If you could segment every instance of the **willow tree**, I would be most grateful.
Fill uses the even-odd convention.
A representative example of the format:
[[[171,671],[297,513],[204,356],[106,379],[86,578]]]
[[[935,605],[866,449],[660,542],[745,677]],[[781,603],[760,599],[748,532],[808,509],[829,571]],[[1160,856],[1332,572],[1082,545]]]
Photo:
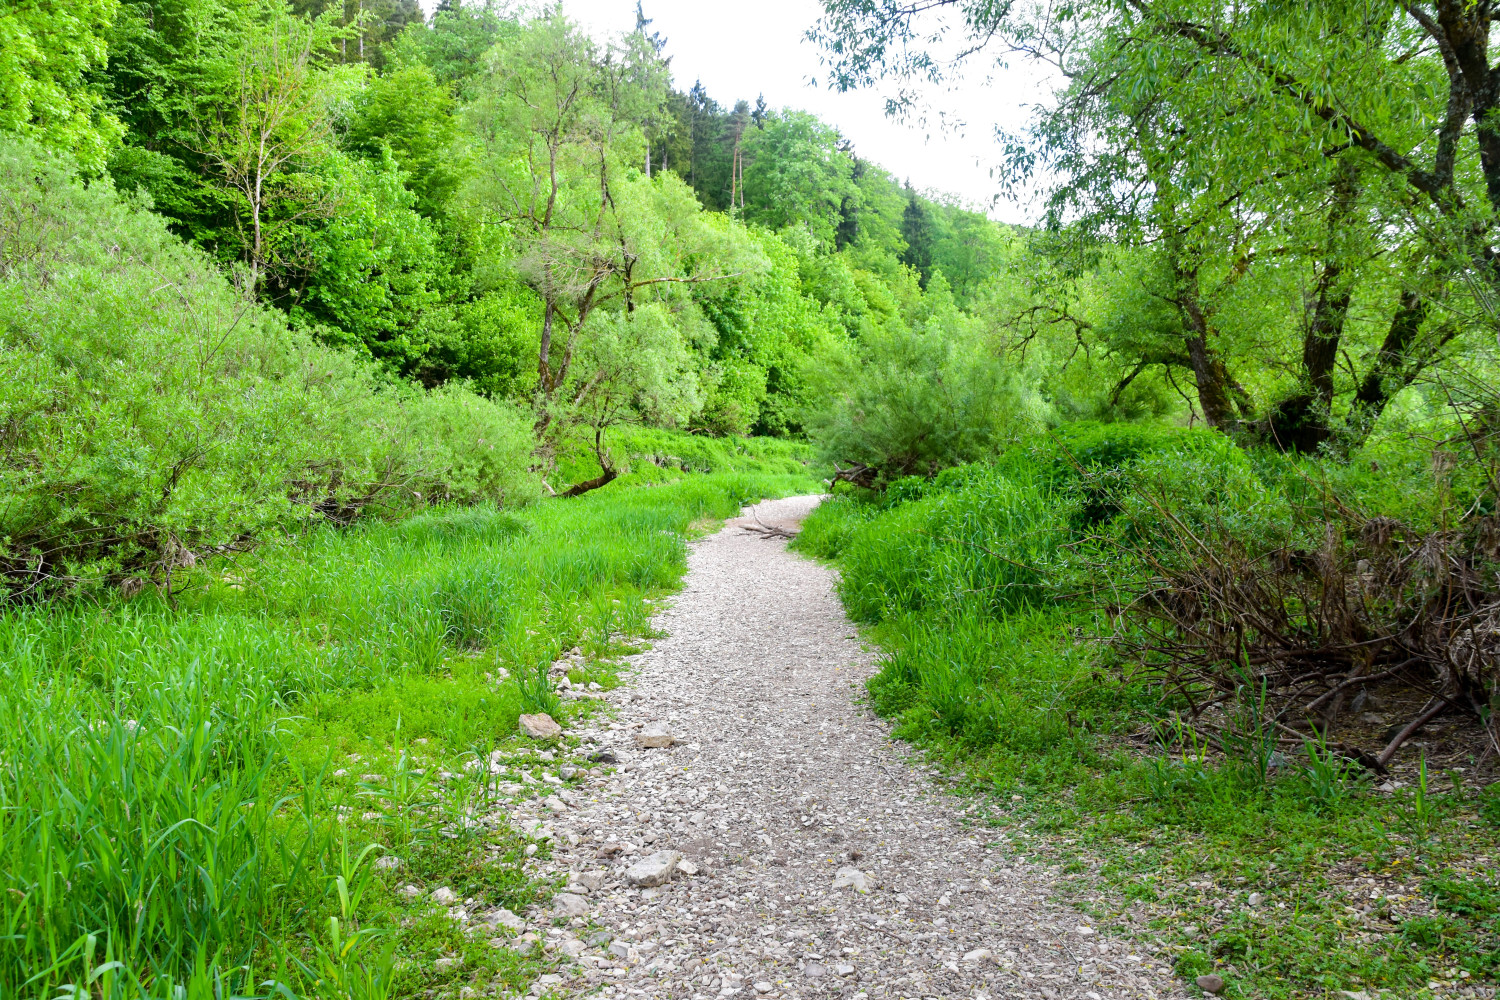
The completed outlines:
[[[535,400],[536,426],[547,458],[560,430],[591,413],[618,415],[618,409],[588,406],[593,395],[608,388],[618,394],[620,378],[579,376],[578,365],[609,355],[587,343],[595,331],[618,331],[613,323],[595,319],[599,313],[623,312],[627,322],[641,303],[667,300],[694,285],[731,279],[760,265],[741,233],[704,214],[691,193],[674,175],[643,173],[644,140],[640,123],[660,116],[668,93],[668,69],[649,40],[637,33],[602,47],[556,11],[527,23],[514,39],[499,44],[487,55],[486,72],[468,114],[477,167],[466,196],[474,211],[512,243],[514,268],[542,301]],[[598,434],[599,459],[609,476],[613,468]],[[640,344],[661,344],[661,337],[642,338]]]
[[[945,80],[978,60],[1037,60],[1050,66],[1059,85],[1022,134],[1003,136],[1007,183],[1048,186],[1048,222],[1099,240],[1138,245],[1161,258],[1159,294],[1177,309],[1179,342],[1138,361],[1190,374],[1202,416],[1220,429],[1300,450],[1361,440],[1394,396],[1480,331],[1493,332],[1500,281],[1496,221],[1500,203],[1500,133],[1489,122],[1500,100],[1500,77],[1487,52],[1495,4],[1484,0],[1398,3],[1382,0],[1224,5],[1198,0],[1094,0],[1062,5],[992,3],[987,0],[825,0],[825,16],[814,32],[830,55],[830,80],[838,87],[868,86],[878,79]],[[1274,319],[1285,334],[1231,342],[1216,313],[1247,281],[1277,281],[1290,272],[1300,283],[1297,307]]]

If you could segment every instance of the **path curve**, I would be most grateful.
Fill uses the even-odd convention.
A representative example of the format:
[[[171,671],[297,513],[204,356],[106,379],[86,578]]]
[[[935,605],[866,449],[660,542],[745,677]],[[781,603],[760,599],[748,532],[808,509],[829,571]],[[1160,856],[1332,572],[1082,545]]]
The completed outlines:
[[[1048,900],[1055,871],[1022,862],[963,821],[964,800],[944,793],[860,700],[872,663],[837,601],[834,572],[744,528],[757,520],[744,515],[692,546],[684,590],[655,622],[668,636],[636,659],[639,672],[610,697],[620,708],[610,725],[581,734],[621,756],[621,766],[554,821],[558,847],[551,867],[574,883],[570,903],[588,916],[552,930],[551,949],[577,957],[574,975],[551,987],[571,993],[661,998],[758,997],[1126,998],[1179,996],[1173,977],[1137,949],[1093,932],[1079,915]],[[631,887],[626,868],[661,850],[677,850],[697,873],[679,873],[661,889]],[[817,505],[818,497],[793,497],[749,508],[765,524],[793,528]],[[661,725],[681,742],[669,749],[636,749],[635,734]],[[869,891],[833,887],[841,868],[867,874]]]

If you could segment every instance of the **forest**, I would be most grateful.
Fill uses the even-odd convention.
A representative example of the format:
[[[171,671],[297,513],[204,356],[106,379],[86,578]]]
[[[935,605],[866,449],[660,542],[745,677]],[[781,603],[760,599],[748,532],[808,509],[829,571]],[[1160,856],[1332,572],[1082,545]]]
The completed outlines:
[[[168,999],[521,995],[554,959],[470,937],[403,886],[456,884],[460,895],[521,913],[556,890],[527,867],[554,847],[504,823],[474,822],[501,783],[529,780],[532,749],[513,735],[521,712],[587,717],[568,689],[620,685],[620,660],[655,636],[649,618],[686,572],[685,542],[760,497],[828,493],[791,548],[838,567],[843,607],[882,652],[869,703],[1006,829],[1123,902],[1111,915],[1190,984],[1211,973],[1242,997],[1492,995],[1500,965],[1500,234],[1500,91],[1489,0],[1226,5],[1194,0],[1092,0],[1060,5],[959,0],[827,0],[806,42],[823,53],[826,87],[894,92],[892,114],[921,117],[923,97],[1026,61],[1052,74],[1024,129],[995,136],[996,194],[1041,206],[1026,227],[884,169],[818,116],[674,77],[671,41],[638,3],[635,30],[604,41],[554,7],[443,0],[428,17],[414,0],[8,0],[0,5],[0,543],[0,994]],[[1194,889],[1201,875],[1283,892],[1275,908],[1224,906]],[[589,658],[561,684],[550,668],[572,648]]]

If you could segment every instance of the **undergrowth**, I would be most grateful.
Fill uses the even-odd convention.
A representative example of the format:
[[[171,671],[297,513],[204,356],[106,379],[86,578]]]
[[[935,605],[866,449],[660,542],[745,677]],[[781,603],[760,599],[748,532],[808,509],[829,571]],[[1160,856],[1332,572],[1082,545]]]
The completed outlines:
[[[1190,716],[1191,701],[1143,666],[1121,609],[1143,575],[1118,540],[1129,529],[1136,552],[1162,543],[1128,519],[1137,470],[1167,467],[1192,486],[1181,509],[1231,509],[1243,533],[1284,531],[1284,498],[1307,485],[1308,466],[1246,456],[1212,435],[1155,428],[1074,425],[1056,439],[1010,452],[992,465],[952,468],[932,480],[900,479],[878,495],[851,490],[820,506],[793,545],[809,555],[838,561],[844,606],[884,651],[880,672],[868,684],[872,706],[895,723],[897,733],[945,764],[958,787],[983,798],[992,836],[1063,866],[1079,904],[1141,939],[1142,947],[1189,981],[1212,970],[1226,979],[1225,997],[1317,997],[1338,990],[1406,998],[1500,977],[1500,785],[1483,786],[1483,742],[1477,738],[1460,754],[1442,729],[1396,759],[1389,776],[1372,776],[1313,728],[1293,747],[1266,696],[1243,685],[1206,737]],[[1334,471],[1341,501],[1398,514],[1407,525],[1435,519],[1432,490],[1389,449]],[[1238,505],[1214,475],[1252,477],[1256,500]],[[1442,501],[1464,503],[1464,482],[1451,483]]]
[[[395,524],[323,529],[265,544],[247,557],[206,561],[178,579],[174,607],[153,588],[130,600],[14,607],[0,616],[0,797],[6,812],[1,834],[0,995],[21,997],[184,998],[262,996],[379,998],[522,987],[538,969],[535,961],[463,934],[425,894],[442,884],[467,897],[520,910],[549,891],[526,874],[525,858],[547,848],[508,828],[474,823],[512,767],[530,752],[515,734],[520,712],[545,708],[566,717],[584,709],[558,701],[544,669],[574,645],[603,665],[647,633],[653,599],[675,587],[684,569],[684,536],[752,499],[808,489],[805,478],[724,473],[633,490],[622,484],[576,501],[549,501],[515,513],[479,508],[438,510]]]

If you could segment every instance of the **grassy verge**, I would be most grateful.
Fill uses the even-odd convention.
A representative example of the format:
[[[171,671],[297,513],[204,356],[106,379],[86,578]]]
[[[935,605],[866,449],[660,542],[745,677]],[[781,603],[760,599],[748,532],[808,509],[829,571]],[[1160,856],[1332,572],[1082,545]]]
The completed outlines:
[[[819,507],[794,545],[806,553],[840,563],[844,604],[884,651],[882,668],[868,686],[873,705],[906,738],[945,765],[957,790],[977,797],[971,815],[1016,852],[1060,865],[1068,894],[1098,920],[1138,939],[1142,955],[1188,980],[1213,971],[1226,980],[1224,996],[1270,998],[1341,996],[1338,991],[1394,998],[1492,994],[1500,964],[1500,786],[1479,787],[1484,761],[1452,751],[1466,733],[1440,729],[1401,758],[1388,785],[1372,780],[1312,744],[1304,754],[1220,751],[1200,744],[1177,721],[1181,700],[1137,679],[1096,636],[1110,631],[1094,606],[1047,587],[1041,567],[1065,567],[1077,552],[1070,529],[1089,500],[1014,470],[956,470],[933,484],[898,484],[882,498],[840,497]],[[1423,764],[1426,757],[1445,761],[1445,772]]]
[[[685,473],[714,473],[731,471],[769,475],[822,476],[810,446],[804,442],[767,437],[712,437],[650,427],[624,426],[609,431],[608,450],[627,483],[667,482]],[[591,434],[583,427],[566,440],[560,450],[554,486],[560,490],[566,485],[598,477],[602,471],[594,454]]]
[[[805,477],[728,474],[686,477],[645,490],[619,484],[577,501],[551,501],[517,512],[453,510],[350,531],[321,530],[184,572],[170,605],[152,590],[130,601],[11,609],[0,617],[0,798],[5,808],[1,831],[0,994],[50,997],[69,989],[109,998],[268,995],[368,998],[454,994],[466,986],[485,996],[521,986],[538,972],[538,961],[463,931],[430,896],[440,886],[476,904],[522,910],[551,891],[528,875],[526,860],[548,849],[510,826],[505,808],[539,763],[555,776],[586,765],[565,746],[545,750],[515,736],[519,713],[547,709],[565,721],[591,703],[560,700],[546,670],[575,645],[585,654],[573,681],[611,684],[608,661],[645,634],[653,599],[675,588],[684,568],[684,538],[750,500],[809,489]]]

